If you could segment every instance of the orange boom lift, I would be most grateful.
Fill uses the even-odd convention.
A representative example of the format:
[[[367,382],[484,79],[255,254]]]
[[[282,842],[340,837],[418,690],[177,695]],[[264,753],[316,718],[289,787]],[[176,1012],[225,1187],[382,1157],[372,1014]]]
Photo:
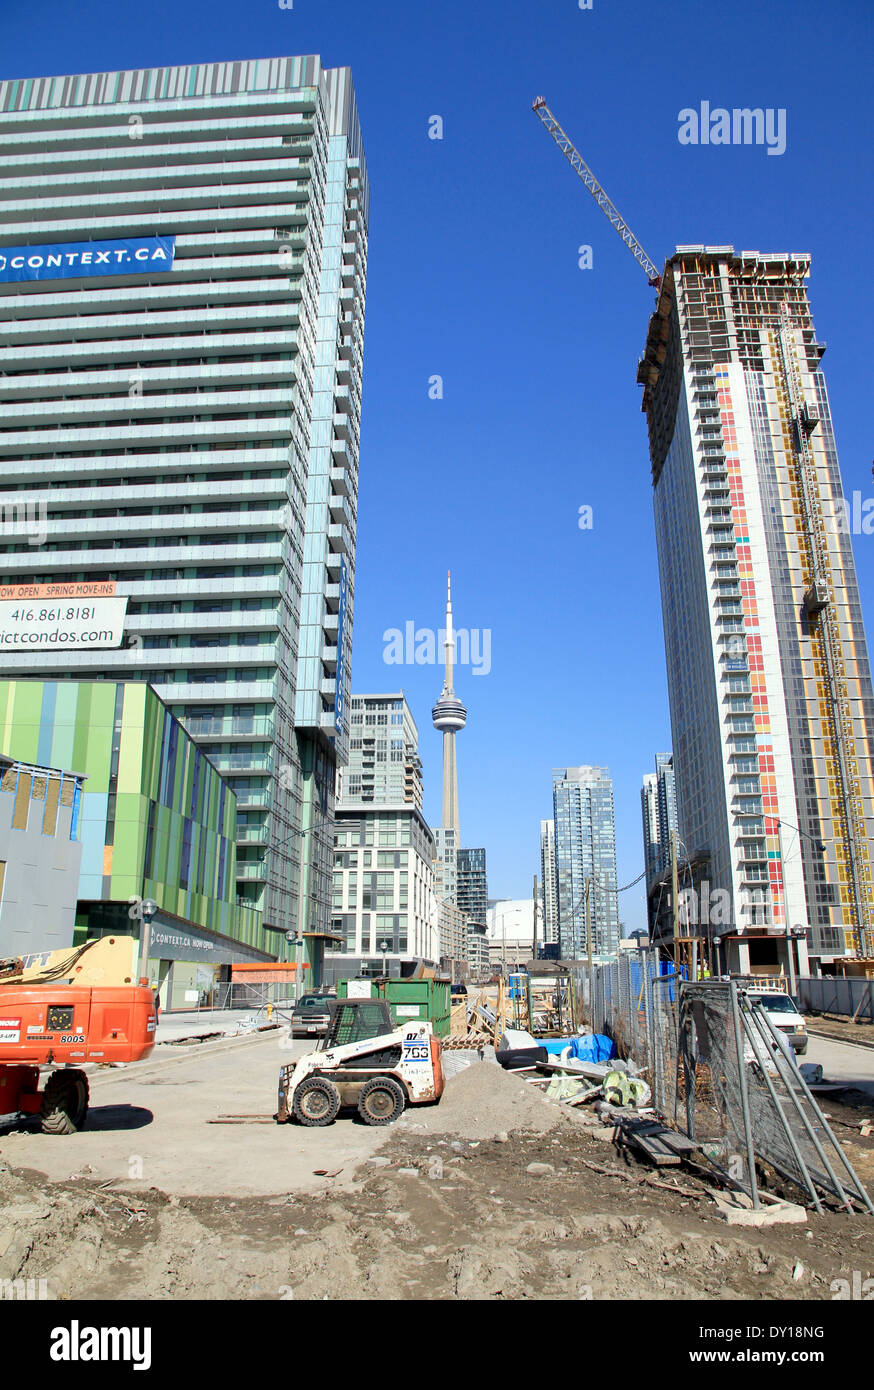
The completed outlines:
[[[71,1134],[83,1127],[89,1104],[88,1080],[83,1063],[134,1062],[148,1056],[154,1048],[157,1018],[153,992],[144,980],[135,983],[136,942],[133,937],[105,937],[73,947],[20,958],[0,959],[0,1125],[14,1123],[23,1117],[40,1114],[44,1134]],[[56,1066],[40,1092],[41,1067]]]

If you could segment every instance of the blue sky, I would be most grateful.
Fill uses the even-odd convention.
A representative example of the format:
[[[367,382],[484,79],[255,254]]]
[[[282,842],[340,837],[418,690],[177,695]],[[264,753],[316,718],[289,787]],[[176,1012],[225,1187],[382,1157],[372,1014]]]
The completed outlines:
[[[5,77],[303,53],[353,68],[372,189],[360,484],[353,690],[405,689],[419,726],[429,818],[439,821],[440,743],[429,717],[442,680],[436,667],[385,665],[383,633],[408,622],[439,628],[450,565],[457,625],[491,630],[491,672],[481,677],[462,667],[455,685],[470,713],[458,750],[463,843],[486,846],[492,896],[528,896],[538,864],[538,821],[551,812],[551,768],[584,762],[607,764],[614,776],[620,883],[642,868],[640,781],[670,737],[646,434],[634,375],[653,298],[646,279],[529,109],[542,92],[657,265],[680,242],[733,243],[737,248],[812,252],[810,290],[830,392],[846,492],[873,496],[871,427],[872,49],[874,10],[868,0],[743,0],[713,8],[691,0],[648,9],[636,0],[597,0],[585,11],[573,0],[445,0],[438,4],[299,0],[287,11],[274,0],[25,0],[1,0]],[[777,158],[761,147],[680,146],[677,113],[704,100],[712,105],[786,108],[787,149]],[[873,536],[854,540],[869,635],[874,611]],[[644,921],[640,888],[620,900],[629,930]],[[443,400],[428,399],[429,377],[443,377]],[[432,115],[443,117],[443,140],[427,138]],[[578,269],[580,245],[592,246],[593,268]],[[593,508],[593,529],[577,526],[582,505]]]

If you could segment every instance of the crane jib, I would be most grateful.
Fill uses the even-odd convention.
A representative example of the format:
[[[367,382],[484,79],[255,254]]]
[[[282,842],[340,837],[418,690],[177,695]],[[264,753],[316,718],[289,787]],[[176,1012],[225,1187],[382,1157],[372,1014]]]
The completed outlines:
[[[538,97],[533,104],[532,108],[608,219],[646,273],[650,284],[658,288],[661,283],[661,275],[584,160],[546,104],[542,97]]]

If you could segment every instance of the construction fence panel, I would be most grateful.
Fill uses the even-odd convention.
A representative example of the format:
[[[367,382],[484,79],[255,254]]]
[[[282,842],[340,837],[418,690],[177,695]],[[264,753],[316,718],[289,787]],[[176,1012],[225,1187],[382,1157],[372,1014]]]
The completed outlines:
[[[874,1022],[874,980],[841,976],[825,976],[821,977],[799,977],[797,981],[798,1006],[804,1011],[836,1014],[861,1021]]]
[[[678,1117],[678,1056],[679,1022],[678,979],[675,975],[665,976],[656,972],[650,976],[649,991],[651,1003],[648,1059],[654,1107],[666,1120],[676,1124]]]
[[[257,983],[224,981],[216,984],[212,992],[211,1000],[198,1006],[198,1010],[223,1010],[248,1009],[254,1012],[265,1009],[269,1003],[277,1007],[294,1007],[293,985],[286,982],[275,982]]]
[[[747,1191],[756,1205],[759,1201],[755,1163],[763,1161],[802,1190],[820,1211],[820,1194],[831,1194],[848,1207],[855,1202],[874,1210],[789,1051],[752,994],[738,980],[687,981],[683,966],[678,970],[651,951],[641,951],[608,964],[575,970],[574,983],[583,1023],[614,1040],[619,1057],[635,1061],[650,1083],[654,1111],[696,1141],[735,1185]]]
[[[580,1010],[580,1021],[595,1032],[605,1034],[614,1041],[619,1056],[635,1061],[639,1067],[646,1068],[655,1099],[653,1104],[665,1114],[673,1114],[675,1108],[678,1013],[677,1006],[679,977],[674,973],[664,976],[664,965],[655,951],[642,951],[622,957],[616,962],[592,967],[580,967],[574,973],[575,990]]]
[[[755,997],[732,981],[685,982],[681,988],[679,1019],[679,1089],[687,1136],[704,1144],[709,1157],[757,1201],[756,1160],[763,1161],[797,1185],[818,1206],[817,1191],[830,1193],[844,1201],[848,1192],[868,1206],[869,1201],[799,1071],[787,1043],[778,1036]]]

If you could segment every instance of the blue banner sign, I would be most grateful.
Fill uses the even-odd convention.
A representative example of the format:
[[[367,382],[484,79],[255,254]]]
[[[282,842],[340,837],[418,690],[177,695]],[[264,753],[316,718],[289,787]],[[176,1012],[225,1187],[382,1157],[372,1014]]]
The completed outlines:
[[[167,271],[172,268],[175,252],[175,235],[114,240],[12,247],[0,247],[0,282],[29,281]]]

